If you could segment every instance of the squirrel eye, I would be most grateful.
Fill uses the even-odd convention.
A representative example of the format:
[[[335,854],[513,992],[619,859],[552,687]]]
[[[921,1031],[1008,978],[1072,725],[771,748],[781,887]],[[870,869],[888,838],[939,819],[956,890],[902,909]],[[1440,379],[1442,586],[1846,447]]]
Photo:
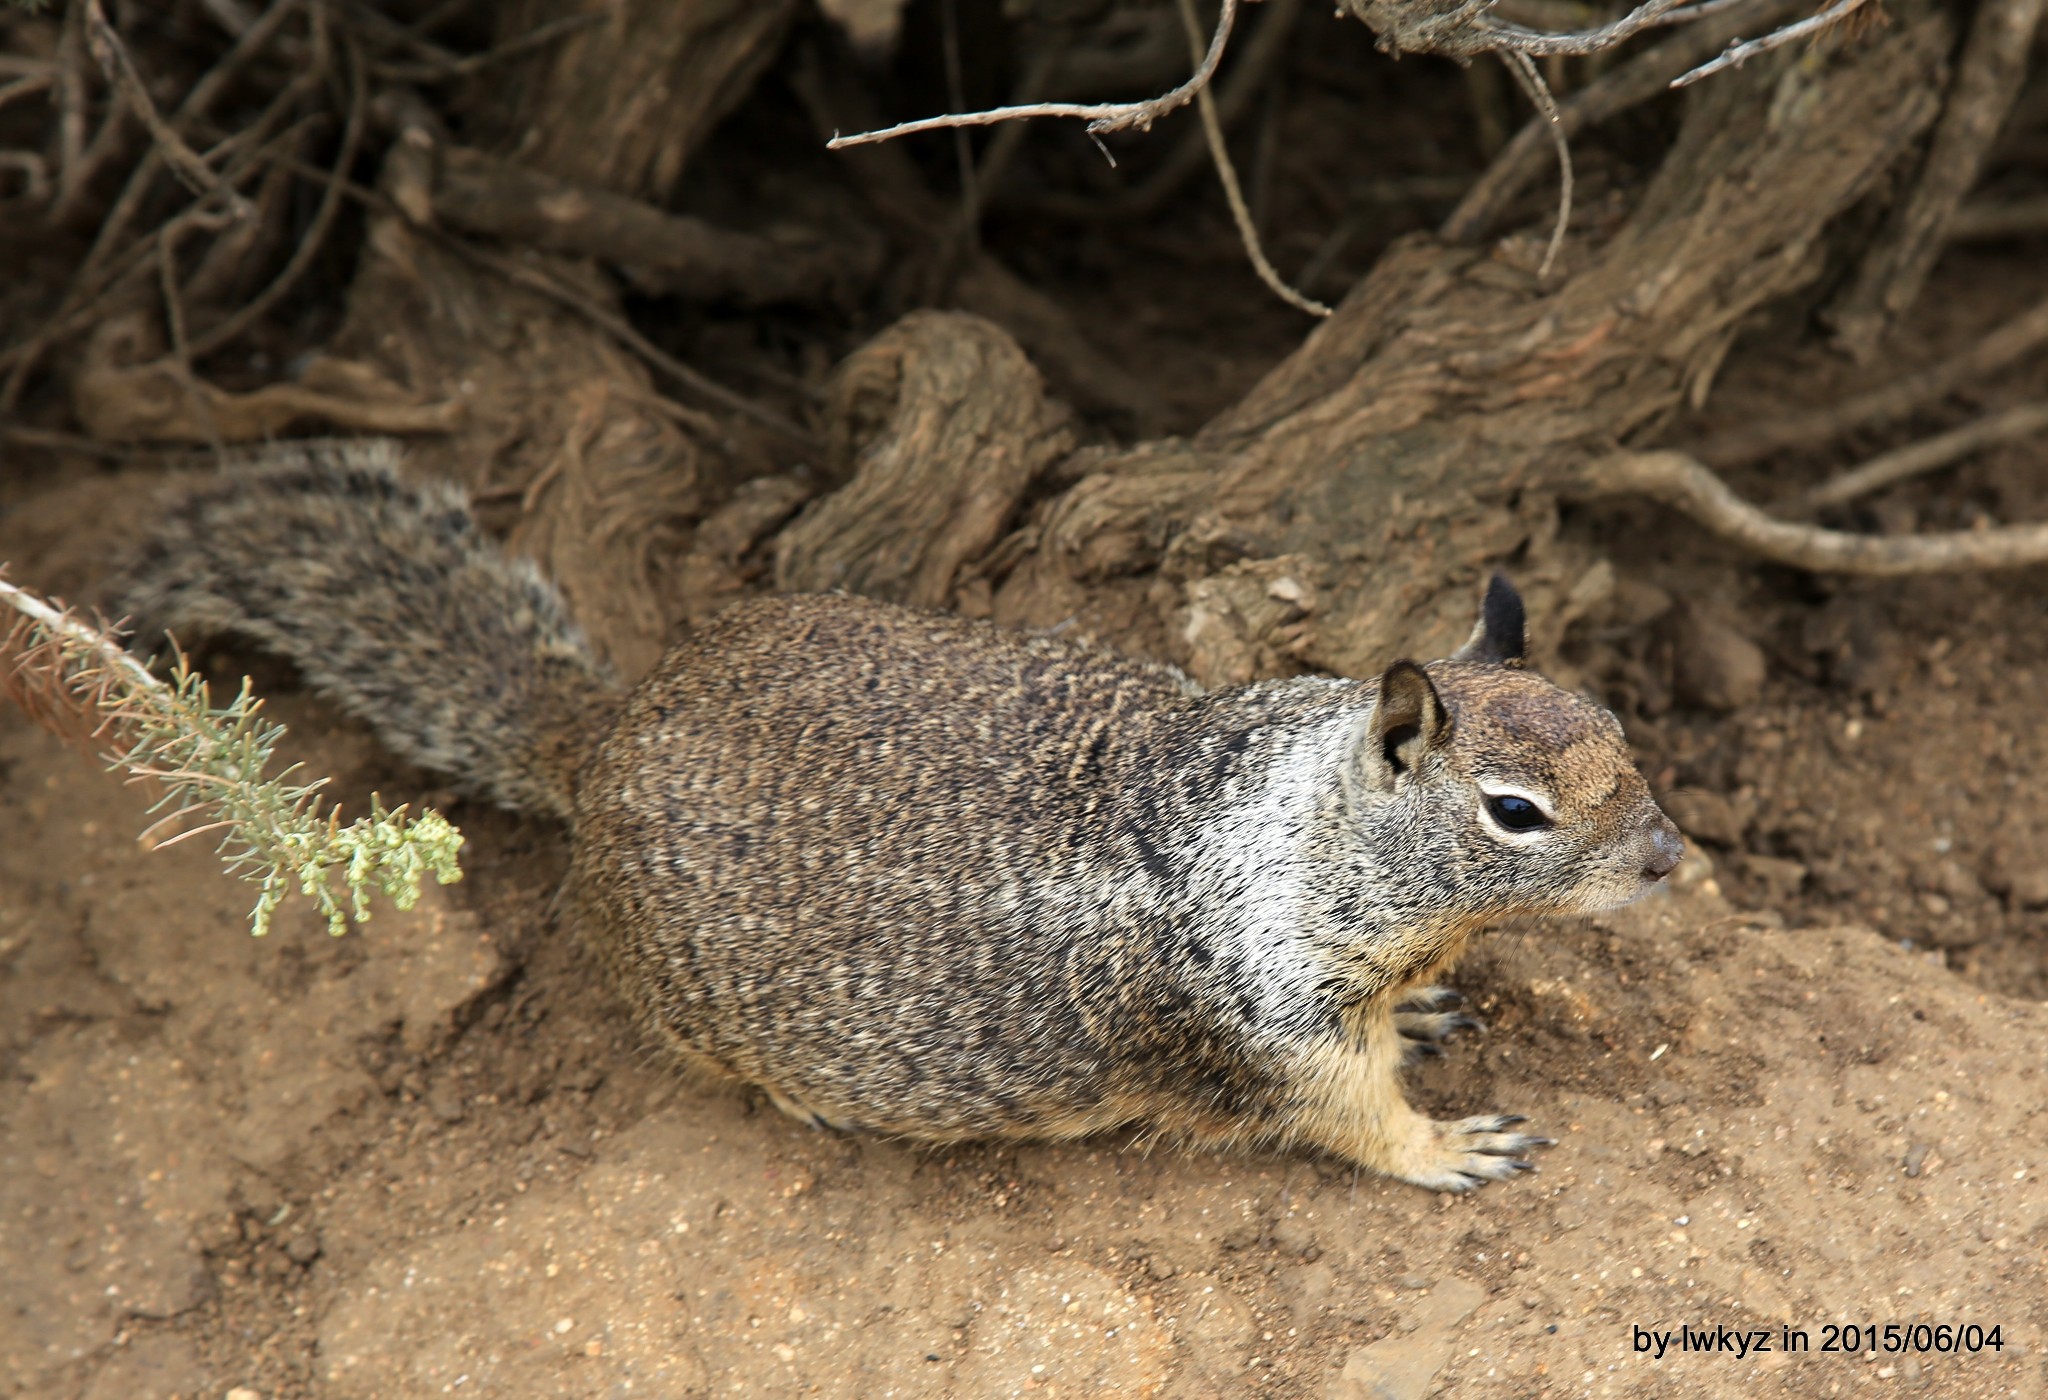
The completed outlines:
[[[1535,803],[1524,797],[1503,794],[1486,796],[1486,804],[1490,815],[1503,827],[1511,831],[1530,831],[1550,826],[1551,820]]]

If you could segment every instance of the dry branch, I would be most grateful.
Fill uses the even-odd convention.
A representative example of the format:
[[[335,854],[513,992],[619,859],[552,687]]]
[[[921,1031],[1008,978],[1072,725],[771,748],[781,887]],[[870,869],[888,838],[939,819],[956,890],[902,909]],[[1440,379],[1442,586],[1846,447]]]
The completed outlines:
[[[434,216],[451,227],[561,253],[598,257],[621,268],[640,290],[702,300],[728,300],[750,308],[780,303],[840,300],[871,281],[879,270],[881,248],[847,236],[830,239],[811,229],[781,229],[758,234],[727,229],[701,219],[669,213],[641,200],[564,180],[475,151],[451,147],[443,152],[431,196]]]
[[[1092,135],[1129,129],[1148,130],[1158,119],[1188,104],[1212,79],[1231,34],[1239,0],[1222,0],[1219,18],[1206,52],[1188,81],[1159,97],[1139,102],[1098,103],[1040,102],[919,119],[849,136],[835,134],[826,144],[828,149],[837,150],[930,131],[993,124],[1037,116],[1085,120]]]
[[[1977,181],[1989,152],[2017,99],[2028,70],[2028,58],[2045,0],[1985,0],[1979,5],[1941,118],[1917,182],[1908,197],[1894,208],[1880,242],[1863,264],[1857,281],[1836,307],[1833,318],[1842,344],[1860,358],[1869,356],[1889,326],[1913,305],[1945,245],[1957,211]]]
[[[1572,209],[1574,174],[1569,145],[1562,128],[1562,119],[1549,87],[1531,58],[1525,53],[1509,50],[1500,53],[1503,62],[1538,112],[1539,118],[1550,133],[1559,168],[1560,187],[1557,213],[1552,233],[1537,273],[1539,279],[1548,278],[1568,232]]]
[[[1481,177],[1473,183],[1441,227],[1442,236],[1457,243],[1475,241],[1498,221],[1507,207],[1539,174],[1555,149],[1553,130],[1567,139],[1666,92],[1672,80],[1720,49],[1746,27],[1770,22],[1791,9],[1796,0],[1740,0],[1711,16],[1704,16],[1654,47],[1648,48],[1588,84],[1558,104],[1559,120],[1555,128],[1540,112],[1504,146]]]
[[[1625,453],[1597,460],[1583,469],[1574,487],[1585,498],[1631,495],[1649,498],[1682,511],[1717,536],[1772,561],[1814,571],[1886,576],[2024,567],[2048,562],[2048,524],[1902,537],[1851,534],[1775,519],[1740,499],[1717,475],[1683,452]]]
[[[2029,436],[2048,430],[2048,403],[2035,402],[2014,407],[1975,422],[1879,456],[1834,477],[1807,493],[1804,504],[1815,509],[1839,505],[1901,480],[1944,466],[1984,447]]]
[[[1140,219],[1157,212],[1195,173],[1214,162],[1206,129],[1190,133],[1135,186],[1107,198],[1088,198],[1062,193],[1034,195],[1027,205],[1033,212],[1086,221]],[[1275,75],[1303,6],[1303,0],[1264,0],[1262,14],[1248,41],[1235,51],[1231,68],[1215,85],[1218,123],[1227,131],[1235,126]],[[1022,127],[1008,127],[1004,132],[1022,135]]]
[[[540,269],[477,247],[441,229],[407,220],[409,226],[454,255],[513,284],[536,293],[573,312],[686,389],[753,422],[802,448],[816,447],[817,437],[777,412],[716,381],[667,354],[638,332],[622,314],[567,286]],[[408,218],[396,202],[375,190],[343,180],[338,185],[345,195],[388,216]],[[282,156],[276,161],[308,179],[327,180],[332,174]]]
[[[2048,340],[2048,300],[2043,300],[1968,345],[1961,353],[1830,407],[1779,422],[1717,435],[1694,447],[1694,454],[1715,468],[1747,464],[1777,451],[1821,445],[1859,427],[1897,421],[1966,384],[1974,384],[2021,358]]]
[[[1711,75],[1742,64],[1750,59],[1795,41],[1815,36],[1845,20],[1865,4],[1868,0],[1835,0],[1828,10],[1757,39],[1733,45],[1722,55],[1673,81],[1672,87],[1684,87]]]
[[[1947,235],[1951,242],[1983,242],[2035,237],[2048,230],[2048,195],[2002,201],[1993,199],[1974,200],[1962,206],[1949,223]]]
[[[1633,198],[1627,215],[1550,287],[1535,281],[1534,266],[1414,237],[1397,244],[1298,349],[1235,407],[1191,437],[1077,456],[1078,483],[1037,508],[1006,555],[992,607],[998,621],[1029,626],[1072,624],[1192,663],[1188,633],[1209,578],[1259,578],[1244,565],[1295,558],[1317,561],[1321,575],[1296,579],[1316,606],[1307,618],[1273,622],[1288,635],[1242,637],[1234,654],[1272,654],[1338,673],[1359,674],[1399,648],[1456,644],[1473,570],[1514,554],[1537,616],[1562,606],[1592,563],[1579,542],[1558,538],[1554,504],[1575,463],[1668,419],[1756,311],[1817,277],[1841,217],[1938,115],[1927,86],[1953,41],[1945,13],[1931,6],[1906,14],[1848,54],[1803,72],[1800,103],[1771,103],[1780,76],[1757,65],[1697,89],[1661,169]]]
[[[248,217],[254,211],[236,191],[223,184],[218,174],[186,144],[177,132],[162,117],[114,29],[105,16],[100,0],[84,0],[83,7],[86,41],[91,54],[129,106],[143,122],[163,159],[197,194],[218,194],[235,218]]]
[[[1262,246],[1255,223],[1247,206],[1227,146],[1215,98],[1206,85],[1195,96],[1202,130],[1226,197],[1240,241],[1259,278],[1275,295],[1294,308],[1318,317],[1328,317],[1333,309],[1290,286],[1274,269]],[[1179,0],[1178,5],[1193,54],[1200,56],[1201,35],[1192,0]]]

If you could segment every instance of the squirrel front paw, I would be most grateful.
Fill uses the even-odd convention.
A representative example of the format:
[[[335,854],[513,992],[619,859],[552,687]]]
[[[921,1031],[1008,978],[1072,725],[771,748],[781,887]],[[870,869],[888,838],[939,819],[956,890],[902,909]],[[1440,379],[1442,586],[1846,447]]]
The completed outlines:
[[[1537,1168],[1523,1153],[1554,1145],[1555,1139],[1508,1130],[1528,1120],[1521,1115],[1486,1115],[1451,1121],[1417,1118],[1414,1135],[1383,1169],[1392,1175],[1428,1189],[1462,1194],[1493,1180],[1503,1180]]]

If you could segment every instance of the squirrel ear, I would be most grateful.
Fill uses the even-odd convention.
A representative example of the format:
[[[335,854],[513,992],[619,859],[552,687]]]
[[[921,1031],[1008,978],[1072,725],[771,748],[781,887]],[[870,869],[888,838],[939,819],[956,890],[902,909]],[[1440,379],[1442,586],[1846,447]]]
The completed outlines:
[[[1390,665],[1379,679],[1377,700],[1366,724],[1357,759],[1359,773],[1370,787],[1390,791],[1411,773],[1423,756],[1449,742],[1453,722],[1428,674],[1413,661],[1399,660]]]
[[[1523,603],[1518,591],[1503,572],[1495,572],[1491,577],[1482,605],[1480,618],[1467,642],[1453,655],[1452,660],[1512,666],[1521,664],[1525,655],[1525,617]]]

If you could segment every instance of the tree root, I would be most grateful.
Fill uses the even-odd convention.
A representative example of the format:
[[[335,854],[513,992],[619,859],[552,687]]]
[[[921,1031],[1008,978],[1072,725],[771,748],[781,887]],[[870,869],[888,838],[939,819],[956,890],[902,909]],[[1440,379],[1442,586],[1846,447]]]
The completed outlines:
[[[1590,498],[1630,495],[1646,497],[1680,510],[1715,535],[1775,562],[1813,571],[1888,576],[2025,567],[2048,562],[2048,524],[1902,537],[1865,536],[1792,523],[1769,516],[1736,496],[1721,478],[1690,456],[1673,450],[1616,454],[1589,464],[1565,493]]]
[[[2036,434],[2048,428],[2048,403],[2032,402],[1992,414],[1964,426],[1884,454],[1831,479],[1807,493],[1806,504],[1813,509],[1835,506],[1906,478],[1947,465],[1983,447]]]
[[[1948,232],[2017,99],[2028,70],[2028,56],[2043,13],[2044,0],[1987,0],[1978,7],[1944,110],[1916,184],[1909,196],[1894,208],[1886,230],[1834,314],[1839,340],[1855,357],[1868,358],[1889,326],[1914,304],[1948,239]]]
[[[1744,465],[1784,449],[1817,447],[1861,426],[1897,421],[1964,385],[1976,383],[2048,341],[2048,300],[2042,300],[1980,338],[1973,339],[1965,350],[1947,359],[1825,409],[1760,427],[1718,435],[1695,447],[1696,456],[1715,467]]]

